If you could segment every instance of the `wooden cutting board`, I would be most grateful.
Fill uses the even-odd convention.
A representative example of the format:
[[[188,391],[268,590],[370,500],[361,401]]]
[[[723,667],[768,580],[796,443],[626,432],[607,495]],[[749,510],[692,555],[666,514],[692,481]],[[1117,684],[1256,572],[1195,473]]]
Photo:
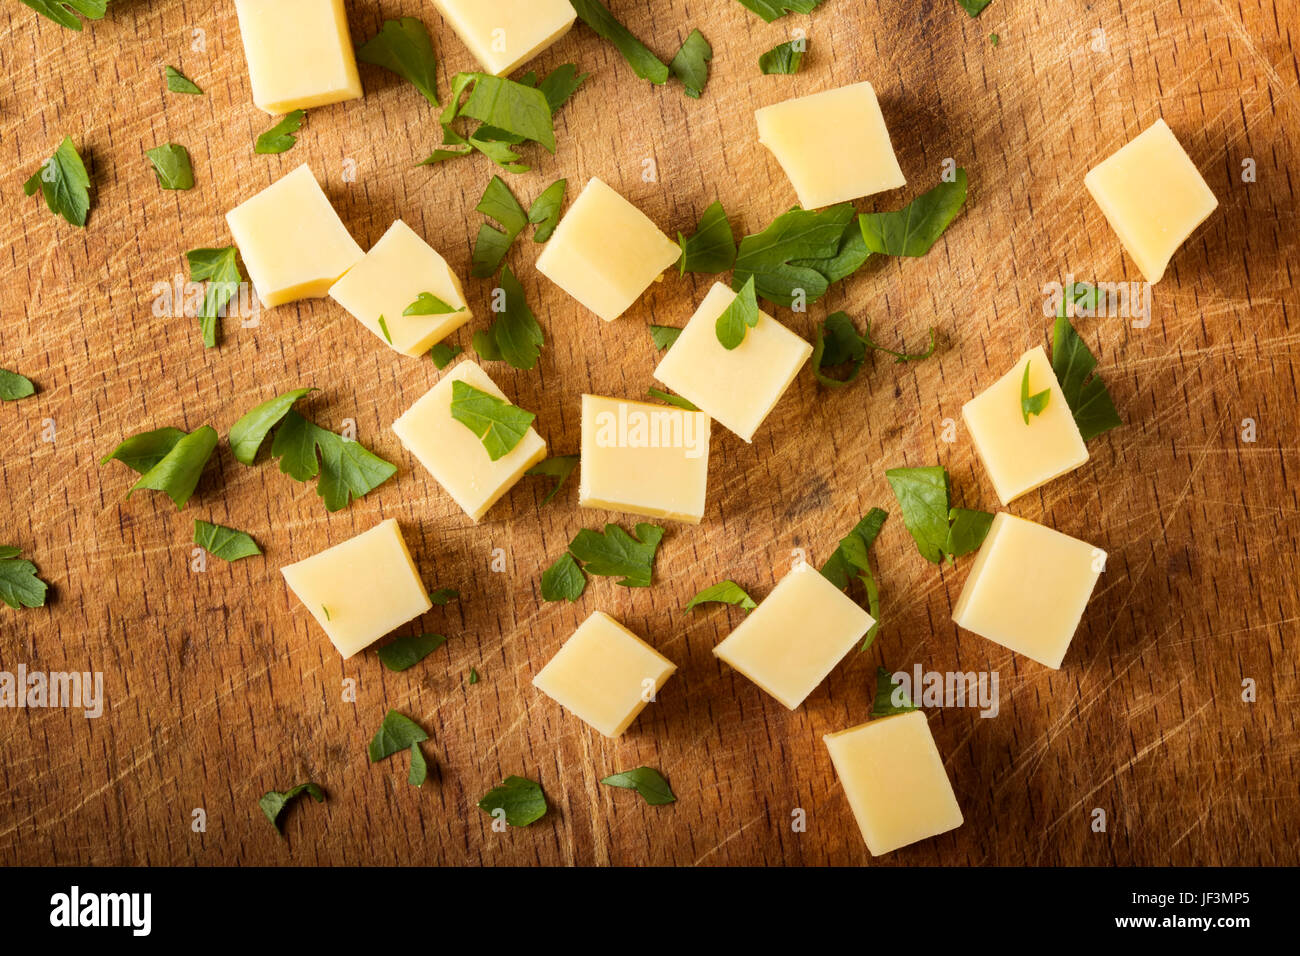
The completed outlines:
[[[666,59],[697,25],[715,48],[711,82],[700,100],[637,80],[615,52],[581,25],[534,64],[543,70],[571,60],[593,75],[559,118],[557,155],[529,148],[534,171],[508,180],[525,206],[553,179],[605,178],[673,236],[719,198],[739,231],[756,232],[795,202],[792,187],[755,135],[754,108],[864,78],[875,83],[909,187],[859,206],[892,209],[937,182],[947,157],[969,169],[968,208],[925,259],[875,261],[805,314],[776,313],[806,337],[828,310],[846,309],[885,342],[919,346],[938,327],[938,356],[906,367],[876,357],[852,387],[831,393],[804,371],[750,446],[716,429],[705,523],[668,528],[651,589],[629,590],[596,578],[576,606],[541,602],[539,576],[577,530],[619,517],[578,509],[576,480],[544,508],[545,480],[527,478],[475,527],[399,444],[389,424],[439,378],[431,362],[396,356],[328,299],[265,311],[255,328],[228,321],[220,349],[204,350],[194,321],[154,313],[155,288],[180,274],[187,249],[230,244],[224,212],[306,160],[366,248],[401,216],[467,275],[479,196],[495,169],[482,157],[417,169],[439,137],[432,108],[398,77],[363,65],[364,100],[311,111],[296,148],[280,156],[255,156],[252,142],[271,122],[252,105],[233,4],[119,0],[106,20],[73,34],[10,2],[0,16],[0,197],[6,221],[0,271],[0,365],[32,376],[40,395],[0,407],[0,542],[22,546],[53,585],[47,608],[0,612],[0,669],[103,671],[108,705],[99,720],[62,710],[0,710],[0,858],[4,863],[1083,864],[1296,864],[1300,834],[1298,390],[1296,154],[1299,6],[1282,2],[998,0],[974,21],[952,0],[830,0],[819,13],[765,24],[731,0],[615,0],[613,11]],[[944,422],[1049,332],[1042,287],[1065,276],[1141,280],[1083,186],[1084,172],[1164,115],[1222,203],[1175,258],[1144,330],[1118,318],[1079,321],[1127,425],[1093,442],[1089,464],[1011,509],[1109,550],[1110,563],[1059,673],[955,628],[950,613],[971,561],[940,569],[917,555],[883,476],[889,466],[946,464],[960,505],[995,510],[997,501],[963,427],[946,443]],[[693,592],[727,576],[764,597],[801,548],[819,565],[860,516],[877,504],[894,511],[874,552],[884,597],[877,645],[849,659],[793,714],[710,654],[741,616],[731,608],[681,612]],[[879,664],[894,670],[998,671],[1002,710],[933,709],[928,716],[967,821],[961,829],[874,862],[864,848],[820,737],[867,719]],[[183,512],[155,493],[124,497],[134,477],[120,464],[96,464],[124,436],[163,426],[228,428],[247,408],[305,384],[321,388],[305,410],[327,428],[355,422],[359,440],[400,467],[396,478],[337,515],[271,464],[246,469],[222,445]],[[524,237],[509,256],[548,335],[537,370],[489,369],[516,402],[534,412],[554,454],[578,450],[580,393],[642,396],[657,360],[646,323],[682,325],[713,280],[669,274],[621,321],[603,324],[534,272],[537,247]],[[372,652],[344,662],[284,586],[278,569],[390,517],[398,518],[429,586],[459,587],[464,599],[403,628],[447,633],[447,646],[407,673],[385,672]],[[616,616],[680,665],[659,699],[618,742],[605,741],[532,688],[529,680],[581,620],[598,608]],[[22,194],[22,183],[67,133],[78,143],[95,183],[88,229],[74,229]],[[391,707],[428,728],[434,779],[420,790],[407,786],[405,759],[369,766],[364,746]],[[428,2],[350,2],[353,40],[368,39],[386,17],[420,16],[433,31],[442,80],[476,66]],[[540,780],[553,810],[530,828],[495,834],[475,801],[509,773]],[[196,517],[251,531],[266,557],[192,571],[190,536]],[[198,183],[191,192],[161,192],[143,151],[168,140],[189,146]],[[293,807],[280,840],[256,806],[260,794],[312,778],[330,792],[327,804]],[[662,768],[680,799],[656,809],[598,779],[642,764]],[[797,77],[760,76],[757,56],[805,27],[812,51]],[[177,65],[208,95],[168,95],[161,74]],[[469,281],[472,306],[486,316],[490,282]]]

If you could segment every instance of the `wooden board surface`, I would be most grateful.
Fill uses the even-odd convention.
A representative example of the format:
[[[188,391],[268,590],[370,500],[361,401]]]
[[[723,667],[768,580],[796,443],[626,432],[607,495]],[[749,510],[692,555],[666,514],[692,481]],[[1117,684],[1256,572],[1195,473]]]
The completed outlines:
[[[1300,835],[1298,389],[1296,160],[1299,6],[1274,0],[998,0],[975,22],[951,0],[830,0],[819,13],[766,25],[730,0],[616,0],[612,9],[665,58],[698,25],[715,46],[712,81],[700,101],[637,80],[612,50],[580,26],[534,65],[576,62],[594,74],[558,120],[559,151],[508,183],[526,205],[554,178],[602,176],[674,236],[719,198],[739,229],[755,232],[795,201],[786,177],[756,139],[753,108],[866,77],[877,89],[909,187],[859,206],[891,209],[936,182],[949,156],[971,171],[968,209],[925,259],[874,262],[806,314],[777,314],[806,337],[829,309],[871,319],[882,340],[918,344],[937,325],[938,357],[906,368],[876,358],[853,387],[830,394],[805,370],[750,446],[716,429],[705,523],[668,529],[651,590],[627,590],[597,578],[576,606],[541,603],[538,578],[578,529],[618,518],[577,508],[576,481],[544,509],[545,482],[527,478],[475,528],[397,441],[388,425],[439,377],[430,362],[395,355],[328,299],[265,311],[252,329],[230,321],[220,350],[204,351],[192,320],[154,314],[155,286],[179,275],[187,248],[229,244],[224,212],[305,160],[311,163],[353,234],[367,248],[401,216],[467,275],[479,196],[494,170],[484,158],[413,169],[439,139],[434,115],[415,89],[364,65],[365,100],[312,111],[296,148],[281,156],[254,156],[253,138],[271,123],[253,107],[232,3],[118,0],[108,19],[74,35],[10,2],[0,20],[0,195],[5,225],[0,271],[0,365],[32,376],[40,396],[0,408],[0,538],[32,554],[54,589],[46,609],[0,612],[0,669],[103,671],[108,705],[99,720],[62,710],[0,710],[0,861],[6,863],[899,864],[1296,864]],[[940,569],[921,560],[895,511],[875,549],[885,622],[874,649],[849,659],[793,714],[715,660],[710,650],[741,619],[733,609],[680,612],[696,589],[730,576],[763,597],[801,548],[818,564],[868,507],[894,505],[883,472],[894,465],[947,464],[958,504],[995,510],[996,498],[963,428],[946,444],[943,423],[1048,333],[1042,287],[1069,274],[1112,281],[1141,279],[1083,187],[1083,173],[1163,115],[1222,202],[1154,289],[1154,322],[1140,330],[1117,318],[1079,322],[1128,425],[1092,443],[1090,463],[1011,508],[1109,550],[1110,562],[1061,671],[1054,673],[955,627],[950,615],[970,562]],[[929,718],[967,821],[962,829],[873,862],[863,846],[820,737],[867,719],[878,664],[1000,673],[1001,714],[935,709]],[[337,515],[271,464],[245,469],[223,444],[183,512],[156,494],[124,498],[133,476],[96,461],[126,435],[167,425],[225,429],[254,403],[303,384],[321,388],[305,409],[327,428],[355,421],[360,440],[400,467],[396,479]],[[684,324],[712,279],[670,275],[620,322],[602,324],[532,270],[537,248],[525,238],[509,256],[548,335],[537,370],[489,369],[559,454],[578,450],[580,393],[641,396],[657,360],[645,324]],[[395,516],[429,585],[459,587],[465,599],[402,629],[446,632],[448,645],[408,673],[386,673],[372,652],[344,662],[284,587],[278,568]],[[609,743],[531,688],[530,679],[580,621],[597,608],[612,613],[679,664],[678,673],[625,737]],[[76,231],[22,194],[21,184],[67,133],[78,142],[95,182],[89,229]],[[404,760],[371,767],[364,746],[390,707],[430,729],[434,779],[420,791],[406,785]],[[554,808],[539,825],[498,835],[474,802],[508,773],[540,779]],[[353,39],[369,38],[385,17],[420,15],[433,31],[443,80],[475,65],[428,2],[350,2]],[[191,572],[190,533],[196,517],[249,530],[267,556]],[[161,192],[142,152],[169,139],[190,147],[199,185],[189,193]],[[644,764],[664,769],[680,801],[663,809],[597,783],[603,775]],[[311,778],[328,788],[329,803],[292,809],[281,841],[256,808],[259,795]],[[804,26],[812,51],[798,77],[759,76],[757,56]],[[163,65],[176,64],[208,92],[203,98],[166,94]],[[491,283],[469,281],[472,304],[484,316]],[[1092,832],[1093,808],[1107,811],[1107,833]],[[192,831],[193,809],[206,810],[207,832]]]

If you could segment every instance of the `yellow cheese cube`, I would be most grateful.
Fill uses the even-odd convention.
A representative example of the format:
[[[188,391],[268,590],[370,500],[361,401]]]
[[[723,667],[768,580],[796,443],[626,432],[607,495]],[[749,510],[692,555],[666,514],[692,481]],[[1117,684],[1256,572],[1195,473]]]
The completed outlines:
[[[394,350],[410,356],[422,356],[435,344],[468,322],[472,318],[460,281],[443,258],[406,224],[399,219],[363,258],[329,289],[329,295]],[[404,312],[423,293],[429,293],[459,311],[441,314],[405,316]]]
[[[1218,201],[1164,119],[1160,119],[1140,135],[1085,175],[1085,183],[1125,248],[1149,283],[1160,281],[1173,254],[1202,222],[1217,208]]]
[[[526,470],[546,457],[546,442],[531,428],[509,453],[495,461],[491,459],[480,438],[464,424],[452,417],[451,409],[453,382],[460,381],[505,401],[510,401],[481,367],[467,359],[457,365],[393,424],[393,429],[405,447],[416,457],[473,521],[477,522],[522,476]]]
[[[989,388],[963,406],[963,417],[978,453],[1003,505],[1084,464],[1090,457],[1044,348],[1037,347],[1024,355],[1010,371]],[[1051,391],[1047,404],[1040,415],[1030,415],[1026,425],[1021,407],[1022,385],[1026,362],[1029,366],[1029,395],[1034,396],[1045,390]]]
[[[749,443],[758,429],[813,352],[813,347],[772,317],[761,312],[757,326],[748,330],[741,345],[729,351],[717,339],[716,321],[736,297],[736,293],[717,282],[657,367],[653,376]]]
[[[960,626],[1053,669],[1059,668],[1106,561],[1105,551],[1044,526],[1001,511],[995,517],[954,608],[953,620]]]
[[[533,679],[534,686],[603,735],[612,738],[620,736],[656,694],[676,669],[675,665],[607,614],[596,611],[579,627],[558,652]]]
[[[963,817],[923,711],[914,711],[872,721],[823,738],[870,854],[878,856],[962,826]]]
[[[800,706],[875,623],[873,618],[815,569],[803,563],[790,571],[739,627],[714,648],[714,654],[792,710]]]
[[[569,32],[576,18],[576,12],[568,0],[434,0],[435,6],[486,71],[496,76],[505,76],[552,45]]]
[[[303,164],[227,214],[227,222],[260,299],[267,308],[301,299],[325,296],[336,280],[363,258],[364,252],[348,232],[307,164]]]
[[[680,247],[661,232],[647,216],[601,180],[593,177],[558,225],[535,264],[539,271],[580,303],[606,321],[612,321],[625,313],[654,281],[680,257]]]
[[[361,98],[362,91],[343,0],[234,0],[255,103],[261,109],[273,115]]]
[[[803,208],[811,210],[901,187],[907,184],[895,155],[874,89],[868,81],[786,101],[755,111],[760,142],[770,149],[792,183]]]
[[[582,398],[582,430],[580,506],[699,524],[704,512],[707,486],[710,420],[706,414],[668,406],[586,395]]]
[[[432,605],[396,521],[389,518],[370,530],[282,570],[286,583],[317,621],[346,660],[392,630],[428,611]]]

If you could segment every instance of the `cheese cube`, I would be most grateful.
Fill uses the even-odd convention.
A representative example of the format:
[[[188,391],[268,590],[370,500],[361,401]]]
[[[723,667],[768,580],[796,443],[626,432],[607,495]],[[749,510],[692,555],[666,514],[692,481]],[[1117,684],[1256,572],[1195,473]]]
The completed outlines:
[[[362,91],[343,0],[234,0],[255,104],[272,116],[362,97]]]
[[[963,418],[969,430],[977,452],[1003,505],[1084,464],[1090,456],[1044,348],[1038,347],[1023,355],[1013,369],[986,390],[963,406]],[[1032,396],[1049,389],[1050,397],[1041,415],[1030,415],[1026,425],[1021,407],[1022,386],[1026,362],[1029,366],[1029,392]]]
[[[531,427],[511,451],[496,461],[491,459],[480,438],[464,424],[451,416],[453,382],[460,381],[503,400],[509,401],[483,369],[472,361],[464,360],[457,365],[391,426],[405,447],[416,457],[475,523],[524,475],[525,471],[546,457],[546,442]]]
[[[812,353],[813,347],[772,317],[761,312],[757,325],[747,331],[742,344],[729,351],[717,339],[716,321],[736,297],[736,293],[717,282],[655,370],[654,377],[749,443],[757,430],[785,392]]]
[[[811,210],[901,187],[907,183],[898,164],[874,89],[868,81],[786,101],[755,111],[760,142],[770,149],[792,183],[803,208]]]
[[[569,32],[576,19],[576,13],[569,0],[434,0],[435,6],[486,71],[496,76],[505,76],[552,45]]]
[[[582,429],[580,506],[699,524],[704,512],[707,486],[710,419],[706,414],[669,406],[584,395],[582,401]]]
[[[1003,512],[997,514],[974,562],[953,612],[953,621],[964,628],[1053,669],[1059,668],[1106,561],[1105,552],[1091,545],[1025,519]]]
[[[325,296],[336,280],[363,258],[364,252],[348,232],[307,164],[303,164],[228,213],[226,219],[262,304],[267,308],[302,299]]]
[[[847,730],[823,736],[834,766],[870,854],[877,856],[960,827],[964,820],[923,711],[914,711],[871,721]]]
[[[607,738],[615,738],[622,734],[650,701],[676,669],[675,665],[607,614],[596,611],[578,628],[557,653],[533,679],[533,685]]]
[[[316,620],[345,659],[350,658],[392,630],[428,611],[432,605],[396,521],[389,518],[370,530],[282,570],[286,583]]]
[[[875,623],[872,617],[810,565],[802,564],[793,569],[729,636],[716,646],[713,653],[793,711],[800,706]]]
[[[443,258],[406,224],[399,219],[365,256],[331,287],[329,294],[353,316],[396,351],[412,356],[422,356],[435,344],[468,322],[472,318],[460,281]],[[430,293],[458,311],[440,314],[407,316],[403,314],[423,293]]]
[[[626,312],[654,281],[678,260],[681,250],[647,216],[601,180],[592,178],[558,225],[535,264],[539,271],[580,303],[606,321],[612,321]]]
[[[1164,119],[1159,119],[1148,129],[1085,175],[1085,183],[1125,248],[1149,283],[1158,283],[1174,253],[1201,223],[1217,208],[1218,201]]]

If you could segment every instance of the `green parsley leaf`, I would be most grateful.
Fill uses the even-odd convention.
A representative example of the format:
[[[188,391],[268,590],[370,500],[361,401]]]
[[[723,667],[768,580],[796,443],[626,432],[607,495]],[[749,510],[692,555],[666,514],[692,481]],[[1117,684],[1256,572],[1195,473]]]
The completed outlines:
[[[537,88],[484,73],[460,73],[453,78],[453,95],[440,118],[445,130],[459,117],[469,117],[514,137],[539,143],[553,154],[556,148],[551,108],[545,94]],[[467,90],[469,95],[462,102],[461,97]]]
[[[166,88],[171,92],[192,95],[203,95],[204,91],[175,67],[169,65],[165,67]]]
[[[944,551],[951,557],[959,557],[979,549],[987,535],[992,523],[994,515],[986,512],[955,508],[950,510],[949,519],[951,523]]]
[[[396,672],[407,670],[443,645],[447,640],[446,636],[430,633],[399,637],[389,644],[379,648],[377,652],[379,659],[388,670]]]
[[[755,292],[767,301],[790,309],[801,296],[808,305],[818,301],[832,285],[857,271],[869,255],[856,220],[856,211],[850,202],[817,211],[795,209],[780,216],[763,232],[744,237],[739,245],[732,285],[733,289],[740,289],[751,277],[756,280]]]
[[[501,309],[489,329],[473,333],[472,345],[482,358],[489,361],[505,361],[513,367],[523,370],[531,370],[536,364],[545,339],[542,330],[526,301],[522,287],[508,266],[504,266],[500,277]]]
[[[417,18],[407,17],[384,22],[378,34],[356,49],[357,60],[384,68],[413,84],[434,108],[441,108],[437,96],[437,60],[427,27]]]
[[[993,0],[958,0],[958,1],[971,18],[977,18]]]
[[[146,155],[154,167],[159,184],[163,190],[188,190],[194,186],[193,169],[188,151],[183,145],[168,143],[146,151]]]
[[[867,249],[872,252],[886,255],[916,257],[926,254],[961,210],[967,198],[967,176],[964,168],[957,168],[955,182],[944,182],[918,197],[905,208],[892,212],[863,214],[859,218],[862,233]]]
[[[89,174],[70,137],[65,137],[55,152],[24,184],[24,194],[30,197],[40,190],[50,211],[76,226],[85,227],[90,206],[89,188],[90,184]]]
[[[705,210],[694,235],[688,238],[679,232],[678,242],[682,249],[679,266],[682,276],[687,272],[709,274],[725,272],[735,265],[737,254],[737,245],[726,213],[720,201],[715,201]]]
[[[711,45],[698,29],[693,29],[670,62],[669,67],[671,73],[683,83],[687,96],[698,99],[702,94],[709,77],[709,64],[713,57],[713,51]]]
[[[306,114],[304,110],[298,109],[287,114],[273,127],[260,135],[255,142],[255,154],[277,154],[286,152],[298,142],[295,135],[300,129]]]
[[[422,292],[413,303],[404,309],[403,316],[420,316],[450,314],[463,311],[463,307],[455,307],[429,292]]]
[[[1021,385],[1020,405],[1025,426],[1029,425],[1030,415],[1041,415],[1048,405],[1051,395],[1050,389],[1046,389],[1034,395],[1029,395],[1029,376],[1031,363],[1027,362],[1025,367]]]
[[[0,401],[14,401],[34,395],[36,390],[34,384],[24,376],[8,370],[0,369]]]
[[[317,493],[323,500],[328,511],[335,512],[347,507],[352,499],[360,498],[392,477],[396,472],[395,466],[370,452],[357,441],[345,441],[341,436],[315,425],[292,409],[285,414],[272,443],[271,456],[280,460],[280,470],[301,483],[319,475]]]
[[[978,548],[986,535],[993,516],[985,512],[950,508],[950,486],[947,471],[941,466],[917,468],[898,468],[887,471],[886,476],[902,509],[904,523],[923,556],[933,563],[940,564],[946,555],[951,564],[955,558]]]
[[[473,250],[471,274],[477,278],[488,278],[496,273],[515,239],[529,222],[529,217],[508,187],[498,176],[493,176],[476,208],[479,212],[500,223],[505,229],[500,230],[486,223],[481,225]]]
[[[1066,316],[1069,300],[1065,299],[1054,326],[1052,359],[1053,369],[1082,437],[1086,441],[1123,424],[1112,398],[1101,379],[1093,374],[1098,363],[1096,358],[1073,327]],[[1081,288],[1096,290],[1092,287],[1075,284],[1066,293],[1078,300]]]
[[[304,793],[309,794],[318,804],[326,799],[323,791],[316,783],[308,782],[299,785],[285,792],[269,791],[259,799],[259,806],[265,815],[282,836],[280,818],[286,806]]]
[[[542,507],[550,502],[558,493],[579,463],[580,455],[552,456],[529,468],[525,475],[550,477],[555,479],[555,483],[541,503]]]
[[[815,376],[822,385],[834,388],[843,387],[856,379],[864,362],[868,350],[881,351],[894,356],[897,363],[902,363],[921,360],[933,355],[937,347],[937,333],[933,327],[930,331],[930,345],[923,353],[909,353],[892,350],[878,344],[872,339],[870,322],[865,335],[859,335],[850,317],[845,312],[837,312],[828,316],[818,327],[815,335],[812,368]],[[850,365],[849,373],[843,378],[833,378],[823,370],[842,366]]]
[[[576,64],[568,63],[557,67],[538,83],[538,88],[544,95],[553,114],[560,109],[590,75],[590,73],[578,73]]]
[[[901,685],[896,685],[891,674],[881,666],[877,668],[877,677],[876,692],[870,717],[875,718],[892,716],[917,710],[903,690]]]
[[[451,588],[441,588],[429,593],[429,600],[435,605],[440,606],[444,606],[455,600],[459,600],[460,594],[458,590]]]
[[[108,0],[19,0],[25,5],[66,28],[76,31],[82,31],[82,25],[76,14],[79,13],[88,19],[99,20],[105,16]]]
[[[527,220],[538,226],[533,237],[536,243],[545,243],[552,235],[559,222],[562,207],[567,188],[567,179],[559,179],[539,195],[530,208]]]
[[[998,47],[1000,42],[1000,36],[996,33],[992,33],[989,38],[990,42],[993,47]]]
[[[266,437],[296,403],[315,389],[308,387],[285,393],[260,404],[241,417],[230,429],[228,439],[233,455],[237,461],[245,465],[252,465]]]
[[[718,340],[728,350],[734,350],[742,343],[749,328],[756,326],[760,315],[755,294],[755,278],[751,275],[735,298],[718,318],[715,327]]]
[[[663,351],[671,347],[677,340],[684,330],[680,328],[655,325],[649,325],[653,343],[659,351]]]
[[[410,747],[411,761],[408,777],[408,783],[413,786],[419,787],[423,785],[428,775],[428,766],[427,761],[418,743],[412,743]]]
[[[471,667],[468,682],[471,685],[477,684],[480,679],[476,668]]]
[[[771,22],[791,12],[807,14],[815,9],[825,0],[738,0],[741,4],[762,18],[765,22]]]
[[[243,532],[217,524],[196,520],[194,524],[193,543],[214,557],[229,562],[263,554],[251,536]]]
[[[700,591],[689,601],[684,610],[688,612],[701,605],[709,603],[720,603],[740,606],[747,611],[755,609],[758,605],[740,586],[733,581],[728,579]]]
[[[665,391],[650,387],[647,391],[648,396],[670,405],[692,412],[698,412],[700,409],[688,400],[680,396],[673,395]]]
[[[393,342],[390,331],[387,325],[386,318],[381,314],[378,319],[378,324],[384,339],[392,346]]]
[[[474,387],[463,381],[457,380],[452,383],[451,415],[480,438],[492,461],[497,461],[511,452],[528,432],[536,416],[504,400]]]
[[[613,44],[639,77],[658,85],[666,83],[671,69],[616,19],[606,6],[598,0],[571,0],[572,5],[581,20],[603,39]]]
[[[888,516],[884,509],[872,508],[839,543],[836,550],[821,569],[821,574],[842,590],[849,590],[854,574],[862,583],[868,599],[868,610],[875,623],[868,631],[859,650],[864,651],[870,647],[876,638],[880,625],[880,609],[879,590],[870,563],[869,552]]]
[[[20,549],[12,546],[0,546],[0,598],[9,608],[18,609],[23,607],[30,608],[45,606],[48,585],[38,577],[38,569],[32,562],[19,559]]]
[[[765,75],[793,75],[800,71],[807,41],[807,39],[785,42],[762,54],[759,60],[760,71]]]
[[[368,752],[370,763],[378,762],[428,739],[428,734],[413,720],[394,710],[389,710],[376,734],[369,743]]]
[[[664,528],[648,523],[638,523],[635,528],[635,537],[616,524],[606,524],[604,533],[586,529],[581,529],[570,544],[569,553],[583,564],[583,569],[589,574],[620,578],[618,584],[625,587],[650,587],[655,556],[664,535]]]
[[[665,805],[675,802],[676,798],[666,780],[657,770],[644,766],[632,770],[615,774],[602,779],[600,783],[614,787],[634,790],[640,794],[647,804],[654,806]]]
[[[547,813],[548,807],[545,796],[539,784],[528,779],[513,775],[506,778],[501,785],[490,790],[476,805],[491,816],[498,810],[504,811],[506,822],[513,827],[527,826],[540,819]]]
[[[581,568],[571,554],[567,552],[542,573],[541,592],[543,600],[549,602],[561,600],[576,602],[585,590],[587,579]]]
[[[166,428],[140,434],[125,440],[110,454],[101,460],[100,465],[117,459],[142,476],[127,494],[128,499],[136,490],[143,489],[161,491],[167,494],[179,509],[188,501],[197,486],[201,474],[217,444],[218,434],[209,426],[203,426],[188,434],[175,428]]]
[[[244,278],[237,261],[238,249],[234,245],[222,248],[207,248],[192,250],[186,253],[191,282],[209,281],[204,300],[198,317],[205,347],[215,347],[217,343],[217,320],[225,315],[226,306],[236,294]]]
[[[446,368],[464,349],[458,345],[449,345],[443,341],[434,345],[431,350],[430,356],[437,369],[441,370]]]

